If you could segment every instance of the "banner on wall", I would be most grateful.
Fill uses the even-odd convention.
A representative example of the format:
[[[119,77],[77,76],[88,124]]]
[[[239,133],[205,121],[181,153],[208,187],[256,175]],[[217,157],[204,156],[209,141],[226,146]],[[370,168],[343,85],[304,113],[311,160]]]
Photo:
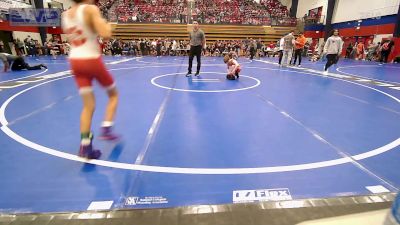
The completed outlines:
[[[55,8],[47,9],[43,9],[23,8],[9,8],[10,22],[10,26],[29,26],[52,27],[56,27],[60,26],[61,22],[61,13],[60,9],[53,9]]]

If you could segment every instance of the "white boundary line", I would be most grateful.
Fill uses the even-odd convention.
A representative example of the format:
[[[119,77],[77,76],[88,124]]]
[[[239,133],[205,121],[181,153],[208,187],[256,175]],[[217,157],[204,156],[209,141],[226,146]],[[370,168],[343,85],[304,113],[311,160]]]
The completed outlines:
[[[11,89],[22,86],[28,84],[28,83],[17,82],[15,85],[9,86],[1,86],[1,83],[0,85],[0,89]]]
[[[197,90],[183,89],[167,87],[156,83],[156,79],[167,76],[179,75],[183,75],[187,73],[169,73],[171,74],[166,74],[160,75],[151,79],[151,83],[156,86],[164,89],[176,91],[187,92],[206,93],[212,93],[231,92],[240,91],[254,88],[260,85],[261,81],[257,79],[250,76],[242,75],[240,75],[240,77],[244,77],[252,79],[256,81],[256,84],[252,86],[243,88],[236,89],[216,90]],[[223,74],[225,75],[227,73],[211,72],[202,72],[202,74]],[[195,82],[195,79],[184,77],[187,79],[192,79],[193,82]]]
[[[388,67],[383,67],[379,65],[354,65],[352,66],[345,66],[336,68],[336,72],[337,71],[344,74],[356,77],[363,79],[368,79],[372,81],[377,81],[382,82],[386,84],[400,85],[400,83],[393,81],[384,80],[373,78],[363,76],[346,72],[344,72],[340,69],[346,68],[369,67],[389,68],[393,68],[400,69],[400,67],[392,67],[394,66]],[[379,84],[378,86],[380,86]]]
[[[113,65],[125,62],[131,61],[137,59],[135,57],[133,58],[129,58],[123,59],[116,61],[105,63],[105,64],[109,65]]]
[[[48,69],[45,69],[45,70],[35,74],[23,77],[13,79],[9,80],[1,81],[0,84],[9,82],[23,79],[35,76],[40,75],[48,71]]]
[[[222,81],[220,79],[212,78],[198,78],[194,80],[201,81]]]
[[[52,149],[30,141],[17,134],[8,127],[8,122],[5,116],[5,112],[6,108],[11,101],[20,95],[32,89],[36,88],[45,84],[70,77],[70,76],[66,77],[63,77],[38,84],[15,94],[4,102],[0,108],[0,122],[2,125],[1,130],[12,139],[30,148],[47,154],[66,159],[81,162],[89,163],[106,167],[149,172],[188,174],[207,174],[211,175],[234,174],[247,174],[270,173],[296,171],[313,169],[333,166],[353,162],[354,159],[361,160],[381,154],[390,150],[400,145],[400,138],[397,139],[388,144],[373,150],[353,156],[340,158],[339,159],[310,163],[285,166],[264,167],[254,168],[194,168],[172,167],[153,166],[132,164],[106,161],[102,160],[88,160],[75,155]],[[400,100],[389,94],[371,87],[353,82],[332,77],[330,78],[350,83],[376,91],[387,96],[400,103]],[[310,75],[310,73],[288,70],[290,72],[301,73]]]
[[[37,80],[27,81],[26,80],[24,81],[25,80],[19,81],[15,81],[18,83],[34,83],[39,82],[45,80],[45,78],[38,78]]]
[[[27,78],[40,75],[48,71],[48,69],[45,69],[45,70],[38,73],[22,77],[8,80],[2,81],[0,81],[0,84],[9,82],[14,81],[15,81]],[[105,63],[105,64],[109,65],[109,64],[113,65],[125,62],[131,61],[137,59],[135,58],[128,58],[115,61],[116,60],[111,61],[111,62],[104,60],[104,57],[103,60]],[[45,59],[35,59],[38,61],[43,61],[47,59]],[[61,71],[59,72],[63,72],[65,71]],[[51,62],[50,64],[52,64]],[[66,64],[68,64],[67,62]],[[16,87],[15,85],[14,87]],[[4,88],[3,86],[2,88]]]
[[[212,61],[213,62],[217,61],[214,57],[214,60],[207,60],[206,61],[207,57],[202,56],[201,66],[208,66],[213,65],[211,66],[218,65],[222,65],[226,66],[223,62],[223,57],[219,57],[221,60],[221,64],[207,64],[208,61]],[[142,59],[146,59],[143,57],[141,58],[137,58],[136,61],[139,62],[147,64],[157,64],[164,65],[168,65],[171,63],[161,62],[150,62],[140,60]],[[246,58],[244,62],[241,61],[238,63],[243,64],[249,64],[253,62]],[[181,60],[184,61],[188,60],[188,57],[187,57],[183,59]],[[179,61],[178,59],[174,59],[175,61]],[[204,63],[203,64],[203,59],[206,62]],[[169,56],[165,56],[163,57],[167,57]],[[196,62],[195,60],[194,62]]]
[[[222,81],[219,80],[192,80],[192,82],[197,83],[217,83]]]

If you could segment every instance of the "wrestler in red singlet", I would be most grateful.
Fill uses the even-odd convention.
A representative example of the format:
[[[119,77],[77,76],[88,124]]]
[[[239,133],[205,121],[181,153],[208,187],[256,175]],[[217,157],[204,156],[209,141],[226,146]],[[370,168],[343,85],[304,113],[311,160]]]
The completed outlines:
[[[104,19],[103,19],[97,6],[93,5],[94,0],[72,0],[77,4],[62,14],[62,26],[65,33],[71,46],[69,57],[72,72],[75,78],[81,96],[83,101],[83,109],[81,113],[80,123],[81,141],[79,156],[91,159],[98,159],[102,153],[98,150],[94,150],[92,144],[93,136],[91,132],[91,126],[92,118],[95,108],[95,99],[92,87],[93,80],[95,80],[106,89],[109,98],[103,123],[100,138],[107,140],[115,140],[119,138],[112,132],[114,117],[118,102],[118,93],[113,78],[104,65],[98,40],[98,36],[107,39],[111,37],[112,32],[111,25]]]

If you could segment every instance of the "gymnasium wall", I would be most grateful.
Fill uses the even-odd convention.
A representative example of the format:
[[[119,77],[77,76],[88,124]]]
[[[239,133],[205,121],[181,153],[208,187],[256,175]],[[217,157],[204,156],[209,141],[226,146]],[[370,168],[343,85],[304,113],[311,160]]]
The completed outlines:
[[[40,34],[38,33],[27,32],[19,31],[14,31],[13,34],[13,38],[16,39],[20,39],[22,41],[26,38],[27,38],[28,35],[32,37],[32,39],[40,41],[38,42],[42,44],[44,44],[41,41]],[[48,33],[47,36],[47,40],[51,39],[53,35]],[[65,40],[67,39],[62,39]]]
[[[34,39],[39,41],[42,45],[41,39],[39,33],[38,27],[26,26],[13,26],[15,27],[10,26],[10,25],[8,21],[1,21],[0,19],[0,30],[5,31],[12,31],[13,33],[13,38],[15,39],[20,38],[18,39],[23,40],[29,35]],[[22,3],[18,1],[10,0],[0,0],[0,1],[4,1],[0,6],[1,8],[2,6],[5,11],[9,8],[16,7],[23,7]],[[59,27],[48,27],[47,30],[47,36],[48,38],[52,37],[52,34],[61,34],[62,38],[62,40],[66,40]],[[64,7],[68,7],[73,3],[69,0],[53,0],[54,2],[63,3]],[[45,9],[46,8],[48,7],[47,0],[43,0]],[[29,5],[25,4],[23,5],[27,5],[24,7],[32,7]]]
[[[73,1],[71,0],[50,0],[54,2],[61,3],[63,6],[64,10],[66,10],[70,8],[73,4]],[[48,2],[50,1],[46,0],[43,0],[43,4],[45,8],[48,8]]]
[[[364,19],[384,16],[396,14],[397,15],[400,0],[336,0],[337,2],[333,16],[332,21],[333,24],[338,23],[349,21]]]
[[[385,16],[378,18],[372,18],[346,22],[338,23],[333,24],[333,28],[339,29],[340,35],[345,36],[366,36],[380,34],[394,34],[395,25],[397,20],[397,15],[388,15],[390,16]]]
[[[370,18],[379,17],[396,14],[397,15],[400,0],[336,0],[335,10],[333,14],[332,22],[333,24]],[[309,10],[323,6],[323,10],[322,15],[326,17],[328,2],[328,0],[299,0],[298,6],[297,17],[302,18]]]
[[[304,27],[304,35],[308,38],[312,38],[314,39],[319,38],[323,38],[324,36],[324,28],[325,26],[321,24],[316,24],[314,25],[308,25]]]
[[[386,35],[391,35],[394,33],[395,25],[397,21],[397,15],[391,15],[389,16],[384,16],[378,19],[377,18],[373,18],[361,20],[361,22],[357,21],[351,21],[340,23],[333,24],[333,29],[339,29],[340,35],[344,37],[363,36]],[[309,25],[305,27],[305,33],[307,37],[319,38],[323,37],[324,25]],[[315,32],[319,32],[318,34]]]
[[[292,0],[280,0],[281,4],[282,2],[282,5],[286,6],[289,10],[290,9],[292,4]]]
[[[378,19],[375,18],[371,19],[363,19],[358,29],[358,21],[354,21],[341,23],[333,24],[333,29],[339,29],[340,36],[345,38],[361,37],[365,37],[372,38],[375,43],[382,41],[382,39],[391,39],[393,36],[395,25],[397,15],[393,15],[389,16],[385,16]],[[305,27],[305,36],[309,38],[324,38],[324,25],[314,25]],[[400,54],[400,40],[398,37],[396,40],[396,48],[389,58],[391,60],[396,56]]]
[[[24,39],[29,35],[34,39],[39,41],[42,45],[41,39],[39,33],[38,27],[24,26],[13,26],[15,27],[10,26],[10,25],[8,21],[3,21],[1,22],[0,23],[0,30],[5,31],[13,31],[13,35],[14,39],[18,38],[22,40]],[[60,34],[62,38],[62,40],[66,40],[65,36],[62,32],[60,27],[48,27],[47,30],[48,37],[51,37],[52,34]]]
[[[393,35],[397,20],[396,16],[399,8],[400,0],[336,0],[335,10],[333,16],[332,21],[334,29],[339,29],[340,35],[344,37],[375,36],[376,40],[380,41],[382,38],[376,38],[376,35]],[[324,27],[323,23],[318,25],[309,25],[305,26],[305,36],[311,38],[320,38],[324,37]],[[300,0],[299,2],[305,3],[302,7],[302,11],[298,11],[297,16],[302,15],[310,9],[320,6],[326,7],[328,0]],[[323,15],[326,15],[326,9],[323,9]]]
[[[16,39],[20,39],[22,41],[26,38],[27,38],[28,35],[32,37],[32,39],[37,40],[41,43],[41,38],[39,33],[26,32],[22,31],[14,31],[13,34],[13,38]]]
[[[379,35],[375,35],[373,41],[376,43],[380,42],[382,39],[391,39],[393,36],[393,34],[381,34]]]
[[[299,0],[298,2],[297,15],[296,13],[297,18],[303,18],[305,14],[308,14],[309,10],[321,7],[322,5],[322,15],[324,15],[324,17],[327,13],[328,0]],[[325,21],[324,22],[325,24]]]
[[[334,11],[332,20],[333,28],[339,30],[341,36],[348,40],[356,40],[352,38],[356,38],[363,37],[365,39],[373,38],[374,42],[379,42],[383,39],[389,39],[393,37],[393,35],[397,21],[397,16],[400,0],[336,0],[335,10]],[[324,7],[322,15],[326,15],[328,0],[299,0],[297,16],[301,18],[311,9],[317,8],[321,6]],[[323,38],[325,34],[324,31],[325,27],[324,24],[316,24],[312,25],[305,25],[304,32],[306,37],[316,39]],[[400,38],[394,38],[396,48],[395,48],[389,58],[391,60],[396,56],[400,55]]]

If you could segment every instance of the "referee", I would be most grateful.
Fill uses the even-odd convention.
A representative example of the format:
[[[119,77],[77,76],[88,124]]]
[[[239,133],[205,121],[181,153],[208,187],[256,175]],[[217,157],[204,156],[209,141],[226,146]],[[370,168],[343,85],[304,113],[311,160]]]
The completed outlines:
[[[189,77],[192,73],[192,65],[194,56],[196,56],[197,60],[197,70],[195,74],[195,76],[199,76],[201,64],[201,55],[203,46],[205,46],[205,36],[204,32],[200,29],[199,30],[199,25],[197,21],[193,21],[193,31],[191,31],[189,35],[190,41],[189,63],[188,72],[185,77]]]

